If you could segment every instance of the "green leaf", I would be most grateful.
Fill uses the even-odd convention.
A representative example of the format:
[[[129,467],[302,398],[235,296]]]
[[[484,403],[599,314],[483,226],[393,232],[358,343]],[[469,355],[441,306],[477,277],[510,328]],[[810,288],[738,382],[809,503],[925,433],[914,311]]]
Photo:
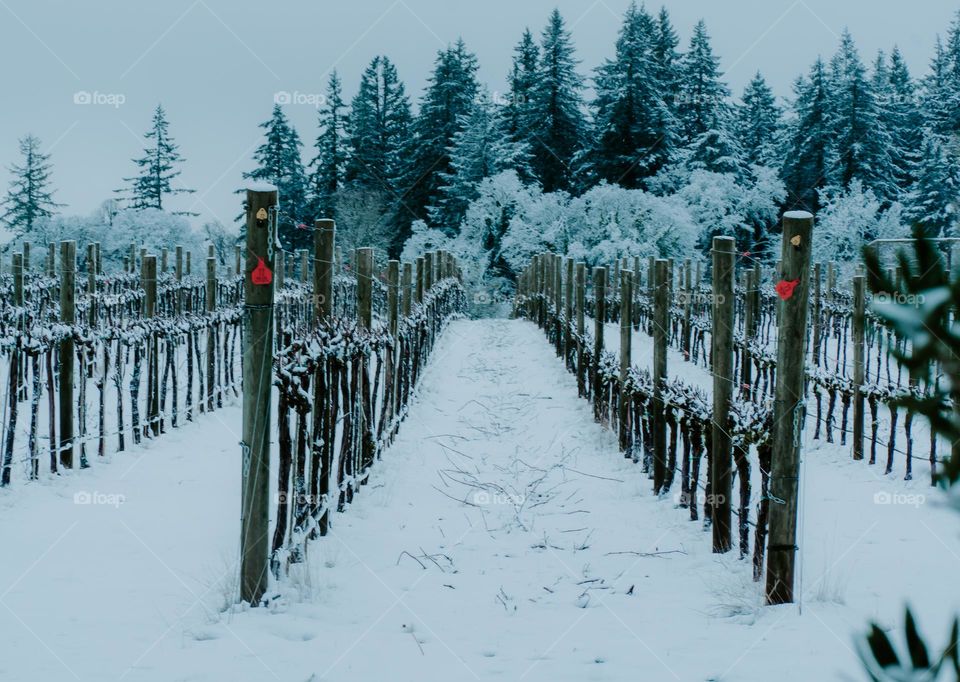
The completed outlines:
[[[896,653],[892,645],[884,632],[875,624],[871,624],[871,631],[867,638],[869,646],[875,660],[882,668],[893,667],[899,667],[900,663]]]
[[[918,632],[915,621],[909,608],[907,608],[905,617],[906,627],[906,636],[908,648],[914,668],[924,670],[930,668],[930,661],[927,649],[922,637]]]

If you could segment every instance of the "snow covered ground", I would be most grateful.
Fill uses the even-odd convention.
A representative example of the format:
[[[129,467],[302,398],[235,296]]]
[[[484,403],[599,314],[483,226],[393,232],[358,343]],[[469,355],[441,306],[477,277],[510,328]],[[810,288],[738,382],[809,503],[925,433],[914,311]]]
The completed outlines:
[[[846,449],[813,442],[805,451],[802,515],[802,606],[764,607],[746,561],[711,554],[709,536],[669,499],[655,500],[646,474],[618,453],[614,436],[593,422],[590,408],[538,329],[526,321],[466,320],[452,323],[439,343],[399,436],[347,513],[335,517],[332,534],[311,546],[308,565],[266,609],[225,608],[234,592],[239,521],[239,408],[228,407],[99,467],[0,492],[0,680],[471,680],[767,680],[861,679],[852,640],[870,618],[898,626],[905,598],[912,602],[932,643],[944,641],[949,615],[960,608],[952,583],[960,556],[956,515],[937,505],[938,496],[924,482],[881,477],[877,468],[849,461]]]

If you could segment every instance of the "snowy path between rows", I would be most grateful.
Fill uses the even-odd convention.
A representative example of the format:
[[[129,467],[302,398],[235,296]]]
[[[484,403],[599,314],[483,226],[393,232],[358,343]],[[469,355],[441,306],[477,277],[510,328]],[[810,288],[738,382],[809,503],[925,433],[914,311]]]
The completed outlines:
[[[899,625],[905,597],[916,606],[932,642],[944,640],[948,615],[960,606],[952,584],[960,559],[956,515],[934,504],[935,494],[922,482],[883,478],[874,468],[848,461],[842,449],[810,447],[805,453],[802,615],[795,606],[763,608],[747,562],[711,554],[708,534],[670,499],[655,500],[646,474],[619,454],[613,435],[592,421],[591,410],[538,328],[526,321],[464,320],[451,324],[439,341],[400,434],[346,514],[335,516],[331,534],[310,546],[308,566],[267,609],[224,608],[230,599],[239,527],[238,408],[227,408],[101,467],[0,493],[0,680],[275,680],[292,681],[573,680],[793,680],[862,679],[851,640],[870,618]],[[75,505],[77,491],[96,492],[98,504]],[[889,493],[897,504],[875,504],[877,493]]]

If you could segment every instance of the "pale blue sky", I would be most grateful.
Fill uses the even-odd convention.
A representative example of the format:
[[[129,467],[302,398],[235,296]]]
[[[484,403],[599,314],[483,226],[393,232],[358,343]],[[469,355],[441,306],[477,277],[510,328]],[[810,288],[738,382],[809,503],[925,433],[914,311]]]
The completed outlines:
[[[316,132],[316,114],[309,95],[323,92],[329,69],[338,68],[349,98],[365,65],[378,52],[393,59],[414,100],[422,91],[437,49],[461,35],[480,60],[480,77],[495,91],[502,91],[513,47],[526,25],[538,33],[555,5],[569,22],[585,76],[610,54],[627,0],[356,0],[350,3],[327,0],[280,0],[258,3],[247,0],[87,0],[0,0],[0,81],[4,95],[0,115],[0,181],[5,190],[18,136],[32,131],[53,153],[58,198],[71,213],[89,213],[130,174],[154,105],[163,102],[186,160],[182,180],[198,194],[176,200],[176,206],[201,212],[197,221],[216,217],[230,224],[240,205],[233,192],[260,138],[257,124],[268,117],[276,92],[301,93],[304,103],[286,107],[308,147]],[[820,54],[832,55],[842,28],[849,26],[866,61],[872,61],[877,49],[899,44],[915,74],[926,71],[937,33],[944,33],[959,4],[945,0],[665,0],[685,46],[696,19],[705,18],[727,80],[737,95],[756,70],[762,70],[780,96],[788,95],[793,79]],[[101,103],[74,103],[78,91]]]

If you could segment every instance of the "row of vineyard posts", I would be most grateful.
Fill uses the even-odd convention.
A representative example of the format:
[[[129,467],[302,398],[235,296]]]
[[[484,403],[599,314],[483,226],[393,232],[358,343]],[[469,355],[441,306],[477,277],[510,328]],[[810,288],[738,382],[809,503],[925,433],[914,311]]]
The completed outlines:
[[[770,278],[765,278],[760,264],[747,253],[738,253],[733,237],[713,238],[710,286],[701,284],[700,265],[687,260],[676,274],[672,259],[647,259],[645,288],[640,258],[617,260],[612,267],[593,267],[589,297],[586,264],[548,253],[535,256],[519,277],[515,311],[540,325],[576,378],[580,394],[592,401],[596,419],[616,430],[624,456],[642,462],[657,495],[667,496],[679,476],[680,490],[673,497],[696,521],[700,494],[715,553],[731,551],[736,537],[741,557],[749,556],[753,525],[753,578],[762,580],[765,566],[768,603],[793,602],[801,435],[808,420],[815,422],[812,438],[849,444],[854,459],[865,459],[869,437],[869,464],[876,464],[878,445],[888,451],[884,473],[891,474],[896,455],[905,462],[905,479],[911,479],[914,458],[913,415],[895,404],[906,393],[919,394],[930,387],[916,386],[890,355],[905,344],[867,309],[865,275],[858,269],[847,292],[838,288],[838,266],[828,263],[824,288],[822,264],[810,264],[813,217],[800,211],[784,215],[781,257]],[[684,361],[703,365],[710,373],[711,400],[703,387],[668,376],[668,346],[677,349]],[[653,356],[649,371],[635,366],[631,348],[634,331],[652,336]],[[751,454],[755,450],[762,488],[751,523]],[[619,357],[605,350],[604,332],[610,322],[619,322]],[[930,435],[928,457],[932,483],[937,465],[937,440]],[[902,415],[906,449],[897,448],[898,423]],[[705,481],[700,483],[702,458],[708,459]],[[738,504],[734,507],[733,481],[738,481]],[[879,414],[881,405],[888,407],[886,420]],[[888,431],[885,444],[879,434],[882,427]],[[592,334],[585,323],[592,316]]]
[[[43,270],[31,269],[29,242],[11,256],[11,269],[0,276],[0,348],[7,385],[3,395],[3,436],[0,485],[8,486],[21,471],[26,479],[38,479],[45,468],[50,473],[91,466],[93,450],[100,459],[108,453],[108,442],[115,438],[115,451],[124,451],[131,440],[135,445],[219,407],[228,393],[239,395],[234,356],[240,333],[240,287],[232,271],[219,278],[212,245],[207,258],[205,278],[191,275],[191,253],[177,245],[172,271],[167,248],[159,257],[131,243],[122,273],[105,274],[100,243],[89,243],[80,268],[75,240],[48,245]],[[41,467],[41,447],[46,439],[49,467]],[[21,404],[26,404],[26,416],[21,416]]]
[[[358,248],[349,257],[353,278],[333,276],[341,267],[334,220],[319,219],[313,224],[313,254],[301,253],[301,272],[313,261],[313,282],[274,297],[274,287],[279,285],[284,259],[275,249],[277,190],[260,186],[246,191],[246,257],[243,273],[243,411],[240,600],[254,605],[264,603],[271,576],[279,578],[305,559],[309,540],[328,534],[332,512],[344,512],[368,482],[370,472],[396,434],[437,337],[450,319],[464,311],[465,299],[460,269],[451,252],[429,251],[412,262],[388,261],[379,273],[373,248]],[[276,461],[271,464],[272,388],[277,387]],[[270,505],[275,511],[271,538]],[[275,481],[275,494],[271,496],[270,481]]]

